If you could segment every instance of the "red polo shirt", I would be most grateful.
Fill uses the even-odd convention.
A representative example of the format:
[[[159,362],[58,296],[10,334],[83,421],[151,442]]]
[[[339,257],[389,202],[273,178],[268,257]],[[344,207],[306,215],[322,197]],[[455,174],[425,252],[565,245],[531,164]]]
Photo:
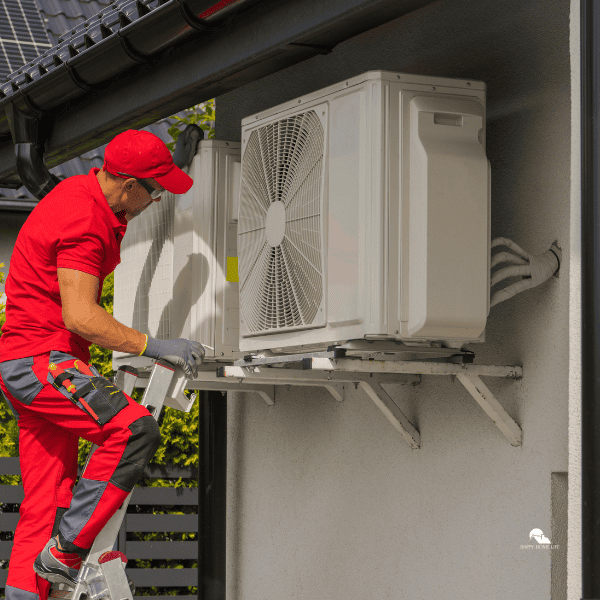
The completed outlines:
[[[62,316],[62,308],[57,275],[57,267],[82,271],[98,277],[100,282],[97,301],[99,301],[105,277],[113,271],[120,262],[120,244],[128,225],[123,213],[118,217],[111,210],[98,182],[96,175],[99,169],[93,168],[88,175],[73,176],[61,182],[38,203],[19,232],[12,256],[5,288],[6,296],[6,320],[0,339],[0,362],[39,354],[51,350],[64,351],[88,363],[90,342],[66,329]]]

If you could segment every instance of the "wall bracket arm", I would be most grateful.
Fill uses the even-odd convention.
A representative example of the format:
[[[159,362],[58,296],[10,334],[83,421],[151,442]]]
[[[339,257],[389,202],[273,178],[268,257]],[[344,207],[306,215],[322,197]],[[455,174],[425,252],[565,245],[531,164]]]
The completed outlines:
[[[457,377],[459,380],[492,420],[502,433],[513,446],[522,446],[522,430],[511,417],[477,375],[467,375],[459,373]]]

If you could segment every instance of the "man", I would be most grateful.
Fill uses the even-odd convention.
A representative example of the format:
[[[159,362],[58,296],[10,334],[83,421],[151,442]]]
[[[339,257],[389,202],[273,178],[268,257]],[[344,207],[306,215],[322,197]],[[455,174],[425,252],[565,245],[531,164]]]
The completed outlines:
[[[175,165],[165,143],[149,132],[128,130],[115,137],[106,148],[103,168],[64,180],[39,202],[21,229],[15,245],[6,286],[6,321],[0,341],[0,387],[18,421],[20,464],[25,495],[11,553],[6,591],[6,600],[46,600],[52,581],[74,586],[80,566],[98,533],[126,498],[161,443],[158,425],[147,409],[110,384],[89,363],[90,342],[109,349],[164,359],[183,368],[189,378],[195,377],[205,350],[199,343],[187,340],[157,340],[119,323],[98,305],[104,279],[120,263],[120,244],[129,221],[160,197],[162,192],[185,193],[194,181]],[[77,468],[78,440],[80,436],[98,445],[73,494]]]

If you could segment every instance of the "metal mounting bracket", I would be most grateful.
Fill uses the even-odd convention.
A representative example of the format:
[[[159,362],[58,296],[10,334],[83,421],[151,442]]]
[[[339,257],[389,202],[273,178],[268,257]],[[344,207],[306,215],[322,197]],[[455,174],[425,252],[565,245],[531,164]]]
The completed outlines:
[[[414,373],[432,375],[455,375],[513,446],[522,446],[522,430],[501,405],[486,385],[481,381],[480,376],[487,376],[517,379],[522,377],[522,368],[518,366],[504,366],[403,361],[364,361],[349,359],[311,358],[304,361],[305,368],[316,370],[356,371],[378,373]],[[408,430],[404,432],[399,429],[407,441],[412,444],[407,436]],[[384,407],[380,406],[377,400],[371,396],[376,402],[385,413]],[[394,424],[391,418],[386,414],[389,420]],[[388,403],[385,408],[390,408]]]
[[[478,376],[459,373],[457,378],[483,409],[513,446],[522,446],[522,430],[515,422],[501,405],[491,392]]]
[[[257,364],[259,359],[253,362],[252,366],[227,366],[219,368],[218,376],[222,378],[235,378],[254,384],[270,382],[276,385],[319,385],[327,388],[337,400],[343,399],[344,387],[340,394],[339,383],[351,383],[362,388],[413,449],[420,448],[420,435],[418,431],[381,385],[383,383],[419,384],[421,375],[447,375],[456,376],[513,446],[520,446],[522,442],[522,431],[481,380],[479,376],[486,376],[518,379],[522,378],[522,368],[517,366],[476,365],[471,363],[463,364],[439,362],[383,360],[362,360],[358,358],[335,358],[322,354],[313,353],[282,357],[281,364],[300,363],[303,369],[276,368],[276,357],[271,357],[264,364]]]
[[[393,400],[386,392],[378,381],[372,382],[361,382],[361,387],[374,402],[394,427],[399,431],[402,436],[413,449],[420,449],[420,434]]]
[[[240,380],[245,380],[254,384],[259,383],[272,382],[277,385],[318,386],[326,388],[337,401],[344,401],[345,385],[352,384],[356,387],[360,386],[375,403],[390,422],[401,434],[413,448],[419,448],[420,442],[420,437],[419,433],[381,385],[382,383],[408,385],[419,385],[420,379],[419,375],[409,374],[392,375],[380,374],[376,375],[365,372],[345,372],[341,371],[321,372],[310,370],[272,368],[267,365],[246,367],[232,365],[223,367],[218,370],[219,376],[223,378],[236,378]],[[353,362],[362,362],[358,360],[349,359]]]
[[[359,385],[413,449],[420,448],[420,433],[383,387],[381,384],[419,385],[422,375],[445,375],[456,376],[511,444],[515,446],[522,446],[522,430],[481,380],[481,376],[521,379],[524,373],[520,366],[479,365],[470,363],[434,362],[399,360],[363,360],[358,357],[348,358],[342,353],[329,352],[255,358],[219,367],[215,370],[200,370],[195,380],[190,380],[185,384],[186,389],[204,390],[257,392],[271,407],[275,401],[275,386],[317,386],[326,388],[338,402],[344,401],[347,384]],[[140,377],[136,387],[145,387],[147,381]]]
[[[188,390],[236,391],[239,392],[254,392],[259,394],[260,396],[268,405],[273,406],[275,402],[275,389],[273,384],[261,384],[249,386],[243,385],[244,379],[238,379],[238,381],[228,381],[218,377],[215,371],[199,371],[196,379],[187,381],[184,387]],[[147,387],[149,381],[147,377],[141,376],[136,383],[136,387],[141,388]]]
[[[448,363],[444,362],[398,361],[382,361],[370,360],[366,361],[344,358],[340,359],[318,358],[304,360],[305,368],[314,370],[327,371],[350,371],[355,372],[407,374],[448,375],[456,375],[460,374],[497,377],[515,379],[520,379],[523,375],[522,368],[518,366],[504,366]]]

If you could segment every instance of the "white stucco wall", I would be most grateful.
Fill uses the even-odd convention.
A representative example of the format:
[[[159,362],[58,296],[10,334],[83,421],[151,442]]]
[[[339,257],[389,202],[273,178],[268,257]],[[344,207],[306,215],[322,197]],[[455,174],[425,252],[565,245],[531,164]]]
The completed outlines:
[[[566,544],[566,474],[569,463],[569,393],[577,395],[576,377],[569,378],[569,344],[576,345],[578,322],[569,316],[569,297],[576,297],[576,282],[570,287],[570,270],[578,260],[571,256],[571,234],[578,235],[569,196],[578,193],[576,178],[571,183],[571,80],[569,50],[569,1],[442,0],[338,46],[331,55],[320,56],[217,98],[217,139],[239,141],[242,117],[371,69],[478,79],[488,83],[487,153],[492,165],[492,237],[507,236],[534,254],[544,252],[555,239],[563,249],[561,276],[493,308],[488,321],[486,344],[472,346],[479,364],[520,364],[525,371],[522,382],[486,379],[491,390],[523,430],[523,447],[513,448],[458,381],[429,375],[418,388],[396,386],[394,397],[421,434],[422,448],[413,452],[364,393],[351,387],[341,404],[319,388],[277,388],[275,407],[269,407],[255,395],[229,394],[228,553],[228,600],[355,599],[530,599],[566,598],[565,551],[521,550],[535,527]],[[580,597],[573,563],[570,574],[569,600]]]

